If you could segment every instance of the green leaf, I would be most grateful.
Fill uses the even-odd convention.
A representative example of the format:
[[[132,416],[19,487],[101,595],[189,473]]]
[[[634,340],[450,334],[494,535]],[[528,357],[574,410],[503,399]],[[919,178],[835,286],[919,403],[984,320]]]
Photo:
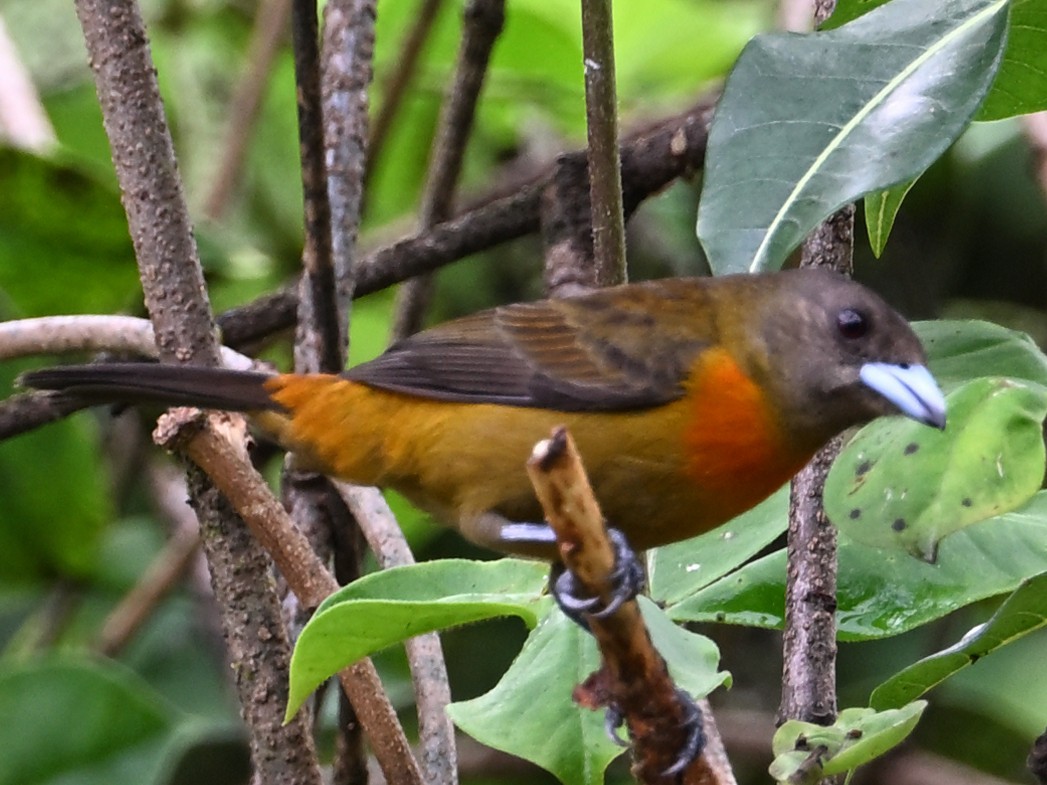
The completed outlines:
[[[355,661],[398,642],[420,634],[501,616],[518,616],[530,626],[536,624],[542,609],[551,600],[543,594],[549,567],[542,563],[512,559],[484,562],[450,559],[392,568],[363,577],[332,595],[322,603],[301,633],[292,655],[287,716],[292,716],[312,691],[328,678]]]
[[[1006,30],[1006,0],[896,0],[837,30],[807,35],[771,34],[757,37],[745,48],[728,80],[710,131],[706,173],[697,229],[714,273],[776,269],[817,223],[843,205],[864,194],[915,178],[941,155],[966,126],[986,93],[1000,61]]]
[[[0,226],[0,292],[12,303],[21,317],[60,313],[109,312],[119,310],[140,299],[137,271],[125,216],[116,190],[71,162],[59,157],[48,159],[0,147]]]
[[[1010,19],[1007,46],[993,87],[975,118],[983,121],[1000,119],[1047,109],[1047,6],[1040,0],[1011,0]]]
[[[777,538],[787,527],[788,502],[789,494],[787,485],[761,504],[724,525],[692,539],[654,549],[648,556],[648,574],[651,596],[670,605],[678,602],[739,567]]]
[[[1011,0],[1006,48],[999,70],[987,97],[975,117],[979,121],[994,120],[1037,111],[1047,108],[1047,7],[1039,0]],[[886,0],[840,0],[824,29],[835,28],[883,4]]]
[[[521,652],[494,689],[476,699],[452,703],[448,708],[448,715],[460,729],[485,745],[531,761],[569,785],[598,785],[603,782],[603,771],[623,750],[609,739],[605,733],[602,713],[582,709],[572,702],[572,689],[599,667],[599,659],[594,640],[559,612],[548,615],[532,632]]]
[[[864,201],[866,229],[874,256],[879,258],[884,250],[894,222],[903,200],[915,183],[915,179],[865,196]]]
[[[824,495],[825,511],[838,528],[857,541],[885,548],[900,548],[933,563],[940,539],[972,524],[1018,507],[1039,490],[1044,475],[1045,457],[1042,423],[1047,411],[1047,388],[1004,378],[982,378],[963,385],[947,397],[950,425],[942,433],[902,418],[883,418],[865,427],[840,453],[826,480]]]
[[[783,724],[774,735],[772,749],[776,757],[769,771],[776,781],[792,783],[814,783],[821,779],[851,771],[863,764],[871,761],[897,746],[911,733],[927,705],[925,701],[917,701],[899,709],[877,712],[870,708],[851,708],[843,710],[832,726],[822,726],[793,720]]]
[[[28,581],[61,576],[83,578],[91,572],[97,557],[101,536],[111,514],[106,467],[98,459],[98,435],[94,420],[87,414],[54,423],[45,428],[0,442],[0,547],[0,580]],[[9,389],[18,373],[29,366],[21,361],[0,363],[0,389]]]
[[[1047,570],[1047,492],[1040,492],[1023,508],[977,524],[942,541],[937,563],[932,565],[902,553],[860,544],[841,536],[839,555],[837,624],[840,640],[877,639],[901,634],[972,603],[1014,590],[1022,581]],[[718,581],[667,611],[675,621],[715,621],[779,629],[783,624],[786,557],[784,549],[760,559]]]
[[[870,698],[870,705],[879,709],[897,707],[922,695],[948,678],[988,654],[1027,634],[1047,625],[1047,572],[1024,581],[1000,607],[989,621],[972,629],[956,644],[916,662],[893,676],[875,689]]]
[[[595,640],[555,610],[532,631],[521,652],[497,686],[479,699],[453,703],[447,710],[457,726],[482,743],[533,762],[571,785],[603,783],[603,770],[623,749],[610,741],[604,730],[603,713],[584,710],[572,702],[572,689],[600,666]],[[667,662],[675,683],[693,695],[702,697],[727,679],[727,674],[716,673],[717,652],[713,642],[675,626],[651,601],[640,597],[641,609],[655,645]]]
[[[914,327],[928,353],[930,369],[942,388],[949,391],[976,377],[987,376],[1008,377],[1047,386],[1047,357],[1028,335],[988,322],[939,320],[915,323]]]
[[[0,725],[0,747],[3,751],[3,762],[0,766],[0,785],[39,785],[75,782],[84,785],[108,785],[115,782],[151,782],[158,776],[177,715],[173,707],[163,704],[143,682],[126,670],[111,663],[51,660],[23,665],[0,672],[0,713],[9,719]]]

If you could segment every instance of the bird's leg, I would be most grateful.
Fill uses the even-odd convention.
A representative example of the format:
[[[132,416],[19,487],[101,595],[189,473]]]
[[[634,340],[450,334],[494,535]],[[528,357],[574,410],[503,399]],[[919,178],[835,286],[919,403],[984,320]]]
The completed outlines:
[[[603,604],[600,597],[583,597],[574,575],[559,562],[554,563],[550,577],[551,592],[564,614],[588,631],[589,627],[586,617],[605,618],[617,611],[624,603],[636,597],[645,588],[646,578],[644,570],[636,554],[629,545],[623,533],[619,529],[610,528],[608,532],[615,554],[615,567],[611,574],[612,589],[610,598]]]
[[[646,577],[641,563],[622,532],[614,528],[608,529],[616,560],[612,575],[612,594],[605,606],[599,598],[582,596],[573,575],[564,568],[558,557],[555,535],[549,524],[511,521],[495,513],[489,512],[461,523],[461,531],[468,538],[480,545],[505,552],[542,558],[554,562],[550,578],[550,590],[563,612],[582,627],[588,630],[585,614],[599,618],[611,615],[625,602],[637,596],[645,587]]]

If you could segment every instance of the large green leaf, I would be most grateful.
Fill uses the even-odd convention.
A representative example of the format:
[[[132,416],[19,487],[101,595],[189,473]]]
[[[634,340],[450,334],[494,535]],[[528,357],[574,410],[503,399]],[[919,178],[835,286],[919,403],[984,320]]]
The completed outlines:
[[[603,783],[603,770],[623,749],[610,741],[604,731],[603,714],[579,708],[571,699],[573,689],[600,666],[594,639],[556,610],[544,619],[530,635],[519,656],[494,689],[477,699],[451,704],[448,711],[457,726],[486,745],[532,761],[571,785]],[[656,648],[666,660],[675,683],[693,696],[703,696],[728,679],[726,674],[716,672],[717,652],[712,641],[676,626],[650,601],[641,597],[641,609]]]
[[[660,602],[673,604],[736,569],[777,538],[787,526],[789,492],[786,486],[761,504],[724,525],[698,537],[652,550],[648,556],[648,576],[651,596]]]
[[[533,627],[549,600],[543,593],[549,567],[542,563],[511,559],[488,562],[449,559],[389,569],[368,575],[332,595],[320,606],[301,633],[291,659],[288,716],[292,716],[312,691],[342,668],[381,649],[419,634],[502,616],[517,616]]]
[[[993,120],[1037,111],[1047,108],[1047,6],[1040,0],[1011,0],[1007,44],[1001,65],[991,90],[976,116],[976,120]],[[883,4],[886,0],[840,0],[826,27],[837,27]]]
[[[1047,570],[1047,492],[1039,492],[1024,508],[981,522],[943,540],[936,563],[932,565],[903,553],[860,544],[841,536],[838,577],[838,630],[842,640],[876,639],[901,634],[979,600],[1012,591],[1023,581]],[[786,562],[784,549],[751,563],[667,610],[676,621],[715,621],[779,629],[783,623]]]
[[[1026,581],[1005,601],[988,622],[972,629],[956,644],[916,662],[893,676],[875,689],[870,698],[870,705],[879,709],[898,707],[922,695],[949,677],[972,664],[982,657],[1029,633],[1047,625],[1047,573],[1042,573]]]
[[[107,785],[124,782],[149,783],[158,776],[178,713],[163,702],[137,677],[115,664],[57,660],[12,667],[0,672],[0,715],[9,718],[0,725],[0,785],[56,785],[75,782],[84,785]]]
[[[1010,23],[1007,46],[997,77],[989,94],[976,116],[976,120],[994,120],[1047,109],[1047,5],[1040,0],[1011,0]]]
[[[986,94],[999,63],[1005,39],[1007,0],[895,0],[837,30],[807,35],[777,34],[758,36],[745,48],[728,80],[711,129],[698,232],[715,273],[776,269],[816,224],[839,207],[867,193],[914,178],[942,154],[965,127]]]
[[[1047,386],[1047,357],[1027,334],[984,321],[940,320],[916,323],[914,327],[928,353],[930,369],[943,389],[948,391],[978,376],[1002,376]]]
[[[886,548],[896,547],[933,562],[941,538],[982,520],[1018,507],[1039,490],[1044,476],[1045,454],[1042,424],[1047,411],[1047,388],[1010,379],[990,377],[973,380],[953,391],[947,398],[951,426],[940,432],[902,418],[883,418],[865,427],[840,453],[826,480],[824,495],[825,511],[838,528],[857,541]]]

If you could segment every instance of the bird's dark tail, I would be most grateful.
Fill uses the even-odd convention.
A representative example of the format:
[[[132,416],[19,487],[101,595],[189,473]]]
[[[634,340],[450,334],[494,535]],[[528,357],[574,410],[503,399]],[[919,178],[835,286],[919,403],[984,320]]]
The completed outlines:
[[[68,392],[99,403],[158,403],[171,406],[181,405],[237,411],[284,410],[271,399],[265,383],[274,377],[265,373],[206,367],[168,365],[149,363],[111,363],[54,367],[25,373],[20,379],[21,385],[32,388]]]

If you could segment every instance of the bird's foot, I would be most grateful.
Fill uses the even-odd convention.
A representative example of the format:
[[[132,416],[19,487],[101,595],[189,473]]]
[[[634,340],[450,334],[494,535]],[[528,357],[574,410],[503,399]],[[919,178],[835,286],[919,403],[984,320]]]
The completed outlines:
[[[608,602],[603,603],[601,598],[580,596],[580,588],[573,574],[561,564],[554,564],[550,578],[551,592],[564,614],[585,629],[589,629],[587,617],[602,619],[614,613],[626,602],[636,597],[645,587],[646,579],[643,567],[621,531],[610,527],[608,533],[615,551],[615,567],[611,574],[612,592]]]
[[[702,753],[706,742],[703,725],[703,716],[697,704],[685,691],[677,689],[676,693],[685,711],[683,726],[687,732],[687,737],[674,762],[660,774],[664,777],[672,777],[682,772]],[[628,746],[627,742],[621,738],[618,731],[624,723],[623,713],[617,705],[611,704],[606,711],[604,727],[607,734],[612,741],[620,746]]]

